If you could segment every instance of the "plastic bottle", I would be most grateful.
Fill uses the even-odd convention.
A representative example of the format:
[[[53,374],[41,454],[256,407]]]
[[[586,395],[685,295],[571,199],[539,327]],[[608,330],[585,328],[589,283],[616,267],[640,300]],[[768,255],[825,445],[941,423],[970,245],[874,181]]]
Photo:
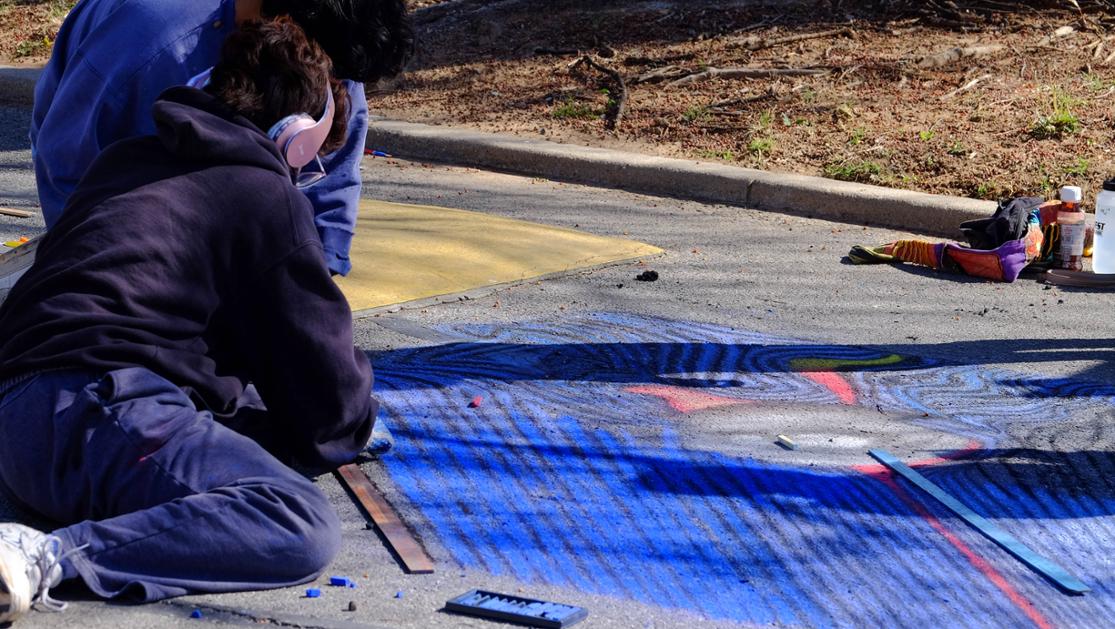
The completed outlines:
[[[1096,217],[1093,246],[1093,256],[1092,263],[1094,272],[1108,274],[1115,273],[1115,177],[1104,182],[1102,190],[1097,196],[1096,203]]]
[[[1057,221],[1061,226],[1061,268],[1070,270],[1079,271],[1083,270],[1083,252],[1086,228],[1085,217],[1080,205],[1082,196],[1081,189],[1075,186],[1066,186],[1061,189],[1061,208],[1059,212]]]

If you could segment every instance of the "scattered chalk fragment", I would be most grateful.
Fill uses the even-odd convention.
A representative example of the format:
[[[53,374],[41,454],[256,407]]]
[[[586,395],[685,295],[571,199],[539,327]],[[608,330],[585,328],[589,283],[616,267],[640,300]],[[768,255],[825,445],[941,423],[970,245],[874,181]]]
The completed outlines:
[[[785,435],[779,434],[776,438],[776,443],[784,448],[788,450],[797,450],[799,445],[791,439]]]
[[[305,593],[306,598],[319,598],[322,594],[320,589],[316,588],[308,588]]]
[[[199,619],[203,618],[203,612],[199,609],[194,609],[190,615],[190,618],[195,619]]]
[[[355,588],[356,586],[355,582],[351,579],[347,577],[339,576],[334,576],[330,578],[330,585],[336,587],[342,587]]]
[[[468,407],[471,408],[478,408],[482,404],[483,400],[482,396],[476,395],[478,396],[473,397],[471,401],[469,402]]]
[[[403,591],[397,591],[395,594],[394,598],[399,599],[403,599],[404,595]]]

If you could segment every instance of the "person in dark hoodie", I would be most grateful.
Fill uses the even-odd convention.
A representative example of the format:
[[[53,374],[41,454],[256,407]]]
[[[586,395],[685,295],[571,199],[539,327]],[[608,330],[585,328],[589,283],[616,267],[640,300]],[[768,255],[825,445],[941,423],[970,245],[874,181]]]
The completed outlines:
[[[339,522],[324,494],[292,466],[317,474],[354,460],[368,442],[377,409],[368,359],[354,347],[351,312],[326,266],[311,204],[293,183],[304,179],[295,166],[331,149],[345,137],[344,86],[331,79],[330,59],[289,19],[247,23],[228,39],[204,89],[179,87],[168,89],[154,105],[155,135],[115,142],[96,159],[67,202],[66,211],[42,241],[34,264],[0,307],[0,486],[19,505],[59,527],[46,534],[16,523],[0,524],[0,624],[16,619],[36,603],[58,609],[48,590],[64,580],[79,579],[100,597],[147,602],[185,594],[283,587],[307,581],[321,573],[340,546]],[[247,383],[253,382],[267,408],[240,405]]]

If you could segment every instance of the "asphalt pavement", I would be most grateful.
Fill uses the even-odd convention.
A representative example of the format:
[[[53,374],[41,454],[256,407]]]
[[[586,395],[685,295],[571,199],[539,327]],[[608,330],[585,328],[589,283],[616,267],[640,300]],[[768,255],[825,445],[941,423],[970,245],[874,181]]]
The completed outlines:
[[[321,599],[306,599],[302,588],[182,599],[138,608],[78,599],[65,614],[34,614],[17,626],[184,626],[201,622],[305,626],[484,627],[496,625],[440,612],[445,600],[477,587],[586,607],[585,627],[956,625],[979,626],[1099,626],[1115,616],[1109,543],[1115,533],[1111,410],[1115,389],[1111,360],[1115,327],[1110,294],[1048,287],[1029,277],[1003,285],[907,267],[848,265],[842,257],[855,244],[880,244],[910,234],[749,209],[642,195],[444,165],[366,158],[365,197],[460,208],[644,241],[667,251],[658,257],[462,295],[457,300],[365,314],[356,320],[357,342],[372,356],[385,415],[399,439],[396,453],[364,466],[436,559],[436,574],[405,576],[332,477],[319,478],[345,523],[345,547],[329,572],[357,579],[357,590],[327,588]],[[1094,588],[1084,597],[1066,596],[911,487],[883,476],[866,450],[880,447],[923,465],[923,473]],[[25,205],[35,189],[26,146],[9,136],[0,152],[0,204]],[[31,235],[42,228],[37,220],[0,217],[0,237]],[[2,110],[7,135],[27,120],[19,110]],[[792,452],[773,443],[779,433],[799,443]],[[656,282],[635,279],[649,269],[658,273]]]

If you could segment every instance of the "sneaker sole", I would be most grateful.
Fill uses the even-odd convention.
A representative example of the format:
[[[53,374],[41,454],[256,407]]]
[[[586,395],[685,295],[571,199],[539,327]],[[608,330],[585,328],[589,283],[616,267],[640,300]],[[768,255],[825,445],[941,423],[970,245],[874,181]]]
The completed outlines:
[[[9,550],[0,545],[0,624],[12,622],[27,613],[30,609],[31,602],[29,598],[25,598],[19,593],[30,593],[30,587],[25,571],[13,568],[16,564],[22,564],[22,560],[17,559]],[[7,602],[3,602],[6,596]]]

